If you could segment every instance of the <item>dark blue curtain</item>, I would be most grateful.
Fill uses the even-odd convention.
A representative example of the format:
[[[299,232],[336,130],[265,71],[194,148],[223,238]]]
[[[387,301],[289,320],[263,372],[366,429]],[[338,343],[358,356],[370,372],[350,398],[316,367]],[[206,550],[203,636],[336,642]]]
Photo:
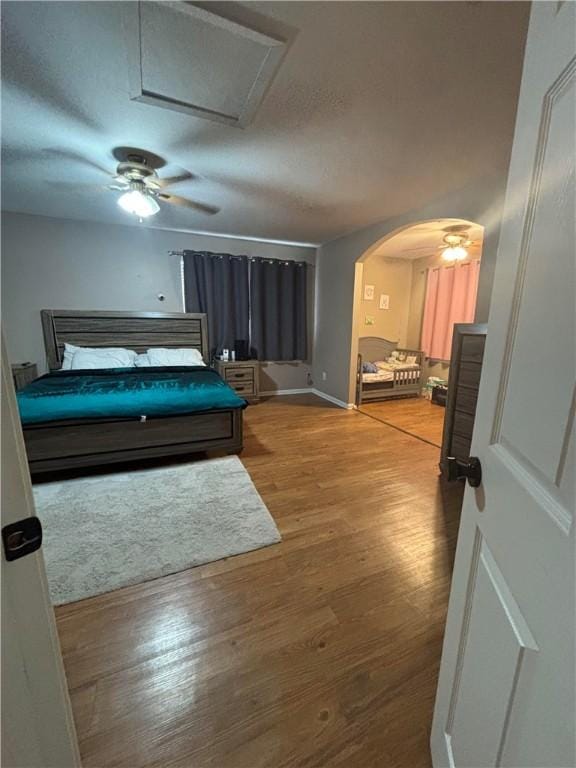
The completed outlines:
[[[275,361],[304,360],[307,358],[307,264],[303,262],[285,261],[256,258],[250,262],[250,310],[251,344],[253,356],[260,360]]]
[[[194,251],[185,251],[183,257],[183,265],[185,308],[187,312],[207,313],[209,345],[212,356],[220,353],[222,349],[234,350],[237,340],[249,342],[249,292],[248,261],[247,257]]]

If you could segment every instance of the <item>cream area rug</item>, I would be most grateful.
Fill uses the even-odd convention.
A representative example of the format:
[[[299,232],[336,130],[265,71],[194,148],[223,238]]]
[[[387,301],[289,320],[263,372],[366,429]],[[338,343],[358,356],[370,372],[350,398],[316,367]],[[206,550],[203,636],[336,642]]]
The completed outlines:
[[[44,529],[43,550],[53,604],[58,605],[75,601],[280,542],[280,535],[277,527],[238,457],[234,456],[181,465],[40,484],[34,487],[36,510]]]

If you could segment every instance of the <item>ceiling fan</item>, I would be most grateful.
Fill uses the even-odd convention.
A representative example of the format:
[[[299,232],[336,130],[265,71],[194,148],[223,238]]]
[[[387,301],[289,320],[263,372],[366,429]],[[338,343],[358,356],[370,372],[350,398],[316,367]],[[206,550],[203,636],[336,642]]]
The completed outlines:
[[[117,167],[113,182],[107,188],[114,191],[119,191],[123,193],[118,199],[118,205],[124,210],[137,216],[141,219],[154,215],[159,211],[161,202],[189,208],[210,215],[218,214],[219,208],[163,191],[168,187],[195,178],[188,170],[176,176],[161,178],[156,171],[149,163],[145,153],[128,153],[125,158],[121,160]]]
[[[478,241],[470,239],[468,231],[470,225],[462,224],[456,224],[445,228],[437,233],[444,232],[442,243],[434,249],[442,251],[442,258],[447,261],[456,261],[465,259],[468,255],[468,249],[478,245]],[[420,246],[420,247],[405,249],[404,253],[424,250],[431,251],[430,246]]]
[[[468,236],[466,232],[461,233],[449,233],[443,236],[443,244],[436,249],[442,251],[441,255],[443,260],[450,261],[461,261],[468,257],[468,249],[475,243]]]

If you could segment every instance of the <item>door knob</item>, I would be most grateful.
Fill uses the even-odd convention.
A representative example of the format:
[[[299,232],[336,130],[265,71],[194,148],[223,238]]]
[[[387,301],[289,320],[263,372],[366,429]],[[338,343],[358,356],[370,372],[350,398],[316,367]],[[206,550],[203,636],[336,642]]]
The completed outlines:
[[[470,486],[475,488],[480,486],[482,479],[482,472],[480,460],[476,457],[469,457],[467,461],[462,461],[454,457],[446,457],[447,479],[451,482],[463,479],[467,479]]]
[[[42,527],[39,518],[32,516],[4,526],[1,531],[4,548],[5,557],[7,561],[12,561],[38,550],[42,543]]]

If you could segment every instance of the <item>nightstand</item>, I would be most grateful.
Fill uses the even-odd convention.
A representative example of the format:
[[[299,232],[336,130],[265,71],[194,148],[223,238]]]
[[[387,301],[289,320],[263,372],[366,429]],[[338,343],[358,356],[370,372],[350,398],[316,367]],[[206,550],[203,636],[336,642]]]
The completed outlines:
[[[225,362],[217,360],[215,363],[215,368],[223,379],[241,396],[250,402],[259,402],[259,364],[257,360],[239,361],[231,361]]]
[[[17,392],[22,389],[38,377],[37,365],[34,363],[27,362],[20,364],[15,364],[11,365],[11,369],[15,388]]]

